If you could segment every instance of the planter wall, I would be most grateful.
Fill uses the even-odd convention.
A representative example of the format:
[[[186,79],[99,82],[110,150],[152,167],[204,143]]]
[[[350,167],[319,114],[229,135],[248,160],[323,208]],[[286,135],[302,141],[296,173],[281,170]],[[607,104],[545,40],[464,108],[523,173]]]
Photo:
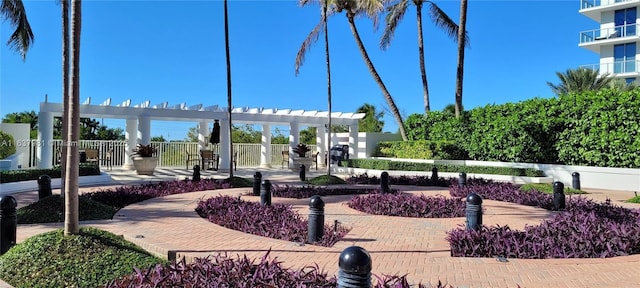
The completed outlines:
[[[158,163],[158,158],[156,157],[133,157],[132,160],[133,160],[133,164],[138,175],[154,175],[154,171]]]

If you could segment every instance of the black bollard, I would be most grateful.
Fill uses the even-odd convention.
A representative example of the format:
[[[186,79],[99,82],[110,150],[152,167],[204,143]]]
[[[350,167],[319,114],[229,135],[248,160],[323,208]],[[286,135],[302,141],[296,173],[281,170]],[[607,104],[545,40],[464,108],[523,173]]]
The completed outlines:
[[[458,182],[458,186],[460,187],[464,187],[466,185],[467,179],[467,174],[464,172],[460,172],[459,175]]]
[[[573,172],[572,175],[572,188],[578,190],[582,189],[581,188],[580,178],[580,174],[577,172]]]
[[[201,180],[200,167],[199,165],[195,165],[194,164],[193,169],[192,181],[199,181]]]
[[[51,180],[50,176],[46,175],[42,175],[37,179],[38,187],[38,196],[39,200],[52,195]]]
[[[381,193],[390,193],[391,190],[390,189],[389,183],[390,181],[388,172],[385,171],[381,173],[380,182],[380,189]]]
[[[321,240],[324,234],[324,208],[325,204],[321,197],[317,195],[310,197],[309,205],[308,228],[308,235],[307,239],[308,243],[313,243]]]
[[[351,246],[344,249],[339,256],[339,266],[337,284],[337,288],[367,288],[371,287],[371,279],[372,261],[368,252],[360,246]]]
[[[16,244],[17,224],[17,216],[16,212],[17,202],[13,196],[9,195],[0,196],[0,256],[7,252],[10,248]]]
[[[432,169],[432,173],[431,178],[432,182],[434,182],[438,180],[438,171],[437,167],[434,166]]]
[[[557,181],[553,183],[553,200],[554,210],[564,210],[565,208],[565,203],[564,184],[561,182]]]
[[[479,230],[482,224],[482,199],[478,194],[471,192],[466,198],[466,229],[469,230],[475,230],[475,231]]]
[[[260,172],[255,172],[253,178],[253,194],[254,196],[258,196],[260,195],[260,191],[261,183],[262,176]]]
[[[263,180],[262,183],[262,188],[260,192],[260,201],[261,205],[271,206],[271,184],[269,180]]]
[[[306,179],[306,166],[303,164],[301,164],[299,168],[299,175],[300,181],[305,181]]]

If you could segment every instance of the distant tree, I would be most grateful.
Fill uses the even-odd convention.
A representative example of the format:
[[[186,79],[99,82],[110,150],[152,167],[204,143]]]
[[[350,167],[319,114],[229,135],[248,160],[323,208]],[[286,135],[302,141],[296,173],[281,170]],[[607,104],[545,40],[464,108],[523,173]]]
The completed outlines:
[[[575,69],[569,69],[564,72],[555,72],[560,81],[557,85],[547,81],[547,84],[552,90],[552,92],[558,96],[573,93],[578,93],[591,90],[598,90],[609,87],[613,79],[606,73],[599,76],[598,70],[586,68],[579,68]]]
[[[162,136],[164,135],[159,135],[161,136],[155,136],[151,137],[151,141],[154,142],[167,142],[167,140]]]
[[[635,89],[638,87],[635,82],[629,83],[627,83],[624,79],[618,78],[613,78],[613,79],[610,83],[610,87],[613,88],[624,91],[627,91]]]
[[[317,131],[316,127],[308,127],[300,131],[300,143],[309,144],[316,144]]]
[[[38,120],[38,116],[36,112],[32,110],[32,111],[17,112],[6,114],[2,121],[4,123],[25,123],[30,124],[30,139],[36,139],[37,137]]]
[[[289,143],[289,139],[288,135],[285,135],[280,129],[276,128],[274,133],[272,134],[271,141],[272,144],[287,144]]]
[[[234,125],[232,131],[233,143],[261,143],[261,139],[262,135],[261,131],[257,131],[252,125],[244,124],[246,125]]]
[[[99,121],[89,118],[80,118],[80,139],[85,140],[125,140],[124,130],[121,128],[110,128],[104,125],[101,125]],[[62,139],[62,134],[63,123],[61,117],[54,117],[54,139]]]
[[[449,115],[455,116],[455,112],[456,106],[455,104],[448,104],[442,111],[446,114],[451,114]],[[464,107],[462,105],[461,107],[461,111],[464,111]]]
[[[384,111],[377,111],[375,106],[369,103],[365,103],[357,109],[356,113],[364,113],[365,117],[359,120],[359,132],[382,132],[384,126],[384,122],[382,119],[384,116]]]
[[[3,19],[10,22],[10,26],[15,29],[11,35],[7,43],[10,49],[19,52],[24,60],[27,52],[34,40],[34,36],[27,18],[26,12],[22,0],[2,0],[2,4],[0,6],[0,13]]]
[[[187,135],[184,141],[189,142],[197,142],[199,141],[198,137],[199,133],[198,131],[198,127],[190,127],[187,132]]]

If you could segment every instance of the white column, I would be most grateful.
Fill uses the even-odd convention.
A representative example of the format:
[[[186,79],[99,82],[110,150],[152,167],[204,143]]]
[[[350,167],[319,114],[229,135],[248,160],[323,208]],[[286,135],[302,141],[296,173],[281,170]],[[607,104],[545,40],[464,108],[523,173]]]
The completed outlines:
[[[296,122],[291,122],[290,125],[289,146],[290,145],[289,153],[290,157],[289,158],[289,167],[293,167],[293,157],[291,156],[294,156],[293,149],[295,147],[299,144],[299,124]]]
[[[138,124],[136,118],[127,118],[126,121],[125,135],[126,143],[123,168],[127,169],[132,170],[134,169],[132,160],[130,156],[136,148],[137,140],[137,134]]]
[[[151,134],[150,132],[151,128],[151,122],[149,117],[147,116],[140,116],[138,120],[138,131],[140,134],[140,143],[143,144],[150,144]]]
[[[326,132],[327,130],[323,124],[322,126],[320,126],[316,127],[316,133],[317,151],[319,152],[317,161],[318,161],[319,166],[324,167],[325,167],[325,161],[324,163],[325,156],[326,150],[327,152]]]
[[[199,149],[206,149],[208,145],[208,142],[206,141],[206,137],[209,133],[209,127],[208,123],[210,123],[206,120],[201,120],[199,123],[199,129],[198,139]]]
[[[272,153],[271,152],[271,129],[269,124],[263,124],[262,127],[261,148],[260,167],[265,168],[270,168],[271,166]]]
[[[223,170],[227,170],[230,166],[229,155],[229,145],[230,139],[229,128],[229,123],[228,119],[219,121],[220,125],[220,136],[219,153],[220,159],[219,165],[219,169]]]
[[[53,160],[53,122],[54,118],[52,112],[39,112],[38,119],[38,148],[39,156],[38,168],[43,169],[47,169],[52,168]]]
[[[349,125],[349,158],[356,158],[358,157],[357,153],[358,149],[358,124],[357,122],[353,123],[355,124]]]

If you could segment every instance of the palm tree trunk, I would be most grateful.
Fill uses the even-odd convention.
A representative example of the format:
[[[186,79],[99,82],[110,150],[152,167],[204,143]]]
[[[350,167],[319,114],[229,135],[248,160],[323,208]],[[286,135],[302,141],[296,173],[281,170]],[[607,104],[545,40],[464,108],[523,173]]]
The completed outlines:
[[[459,27],[458,34],[458,61],[456,83],[455,108],[455,114],[456,118],[460,117],[462,110],[462,96],[463,84],[464,52],[466,44],[465,42],[467,10],[467,0],[461,0],[460,17]]]
[[[233,154],[232,125],[232,109],[231,76],[230,53],[229,37],[228,16],[228,1],[224,0],[224,19],[225,39],[226,61],[227,85],[228,116],[229,124],[228,123],[229,135],[229,174],[230,180],[233,176]]]
[[[426,71],[424,57],[424,43],[423,39],[422,18],[421,12],[422,8],[422,1],[416,2],[417,18],[418,43],[419,57],[419,61],[421,74],[421,78],[423,86],[424,108],[426,115],[430,110],[430,104],[428,88],[428,84],[426,75]]]
[[[400,133],[404,141],[408,140],[405,129],[402,117],[394,101],[372,63],[364,46],[362,42],[354,22],[354,16],[351,12],[347,12],[347,16],[350,28],[355,39],[362,56],[368,68],[374,79],[381,89],[389,107],[399,127]]]
[[[61,0],[62,20],[62,47],[63,91],[62,95],[63,101],[63,121],[66,122],[68,118],[68,109],[67,109],[69,101],[69,34],[69,0]],[[66,163],[66,158],[67,152],[65,148],[68,141],[67,129],[67,125],[62,125],[62,137],[63,149],[61,149],[61,190],[61,196],[63,200],[65,195]]]
[[[72,0],[71,5],[71,50],[70,94],[70,98],[68,109],[67,129],[69,142],[67,146],[67,162],[65,184],[66,193],[65,202],[65,212],[64,235],[79,234],[79,209],[78,199],[79,157],[77,144],[79,139],[79,113],[79,106],[80,57],[81,7],[81,0]]]
[[[326,157],[322,161],[326,160],[327,164],[327,175],[330,176],[331,174],[330,156],[331,146],[331,133],[332,119],[331,115],[332,111],[332,104],[331,75],[330,64],[329,43],[328,28],[327,13],[328,5],[327,0],[323,1],[323,14],[322,16],[324,24],[325,48],[326,61],[327,71],[327,85],[328,107],[328,127],[326,127],[327,135],[327,146],[326,155],[320,155],[320,157]]]

